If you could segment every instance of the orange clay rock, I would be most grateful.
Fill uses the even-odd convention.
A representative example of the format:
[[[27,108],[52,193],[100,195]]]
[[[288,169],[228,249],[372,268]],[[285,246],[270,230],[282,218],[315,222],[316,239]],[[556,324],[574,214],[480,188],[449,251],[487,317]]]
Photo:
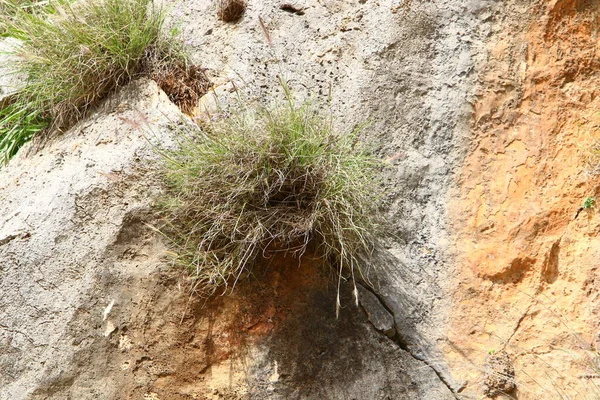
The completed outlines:
[[[516,395],[518,399],[592,398],[597,384],[589,370],[594,364],[594,340],[598,327],[598,261],[600,217],[595,209],[581,209],[586,197],[597,195],[599,178],[586,172],[587,150],[600,135],[600,101],[596,87],[600,77],[600,62],[597,54],[599,7],[595,1],[554,0],[537,2],[524,10],[516,7],[514,12],[523,20],[530,17],[532,22],[518,26],[499,23],[489,43],[488,65],[480,76],[479,94],[475,105],[472,146],[457,177],[455,193],[449,207],[456,245],[456,285],[453,310],[450,319],[446,352],[454,377],[467,383],[463,395],[481,395],[485,361],[488,351],[505,349],[511,354],[515,372]]]

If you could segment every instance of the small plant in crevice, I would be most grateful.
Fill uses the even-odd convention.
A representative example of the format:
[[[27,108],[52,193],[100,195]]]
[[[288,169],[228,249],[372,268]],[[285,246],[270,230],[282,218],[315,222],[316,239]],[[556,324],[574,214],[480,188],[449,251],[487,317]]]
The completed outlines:
[[[18,43],[10,49],[10,60],[6,66],[15,76],[23,77],[24,85],[0,107],[0,156],[5,162],[26,142],[36,135],[67,129],[82,118],[101,100],[133,79],[143,76],[163,78],[174,74],[178,79],[190,72],[194,78],[184,82],[190,89],[181,96],[171,96],[186,108],[202,94],[207,80],[202,71],[191,67],[183,50],[173,36],[164,32],[163,26],[165,19],[164,12],[154,6],[152,0],[106,0],[100,1],[84,0],[76,2],[61,1],[53,2],[53,7],[37,11],[20,7],[18,1],[13,0],[8,2],[11,12],[0,17],[4,35],[18,39]],[[158,84],[163,88],[165,79]],[[195,80],[202,80],[202,84],[197,84]]]
[[[363,271],[383,226],[377,213],[379,186],[378,174],[381,163],[369,154],[357,137],[358,132],[339,134],[333,131],[331,123],[308,104],[296,106],[288,94],[288,103],[274,109],[240,103],[240,108],[216,121],[209,122],[200,127],[189,124],[179,136],[178,150],[164,152],[164,168],[167,190],[162,203],[163,226],[160,230],[171,239],[177,263],[190,269],[195,280],[194,288],[202,295],[213,295],[218,289],[224,293],[233,287],[243,274],[250,271],[257,260],[275,252],[286,252],[301,258],[309,246],[335,269],[338,282],[338,307],[340,281],[347,278],[353,279]]]
[[[582,208],[585,210],[590,210],[594,208],[595,208],[595,197],[591,196],[589,197],[587,197],[584,202]]]

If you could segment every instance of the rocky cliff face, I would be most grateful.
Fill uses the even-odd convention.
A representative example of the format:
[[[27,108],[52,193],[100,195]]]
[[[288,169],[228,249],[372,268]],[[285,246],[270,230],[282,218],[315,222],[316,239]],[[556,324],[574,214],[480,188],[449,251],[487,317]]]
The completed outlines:
[[[170,15],[180,23],[198,63],[208,68],[217,88],[200,103],[199,114],[235,99],[234,87],[253,97],[273,99],[281,95],[278,76],[285,78],[298,98],[317,98],[329,107],[339,129],[350,129],[369,119],[366,137],[392,166],[385,174],[387,216],[395,227],[395,238],[373,258],[374,287],[361,289],[362,306],[355,307],[348,292],[340,318],[335,319],[334,292],[319,266],[283,258],[268,261],[261,278],[241,284],[233,294],[204,301],[189,296],[188,285],[169,265],[164,244],[152,229],[152,200],[161,189],[155,170],[157,144],[167,145],[181,115],[152,81],[136,82],[106,102],[96,113],[39,151],[21,152],[0,175],[0,399],[444,399],[510,395],[514,398],[593,398],[596,323],[597,215],[594,210],[579,210],[586,197],[597,195],[596,177],[584,161],[599,124],[595,92],[598,7],[595,1],[366,1],[306,0],[287,7],[278,2],[251,2],[241,22],[229,25],[218,20],[215,2],[197,1],[174,4]]]
[[[453,361],[453,372],[472,384],[482,381],[484,360],[489,352],[504,350],[509,354],[516,374],[518,398],[597,398],[598,275],[598,215],[595,209],[581,209],[586,198],[598,195],[598,177],[593,165],[586,164],[598,134],[598,101],[595,87],[598,77],[598,30],[599,6],[596,1],[559,1],[537,3],[513,2],[507,4],[490,34],[486,64],[479,77],[472,127],[474,140],[457,176],[450,212],[455,240],[457,280],[453,295],[455,305],[450,318],[447,352]]]

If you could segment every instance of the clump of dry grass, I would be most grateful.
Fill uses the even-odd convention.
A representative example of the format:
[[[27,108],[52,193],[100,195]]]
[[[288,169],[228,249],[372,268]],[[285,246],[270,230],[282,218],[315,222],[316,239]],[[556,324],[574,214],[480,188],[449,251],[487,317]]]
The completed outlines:
[[[167,45],[159,45],[148,48],[142,64],[142,74],[155,81],[158,85],[167,95],[172,102],[178,105],[180,109],[186,113],[191,113],[201,97],[213,86],[206,74],[206,70],[198,66],[190,64],[186,62],[186,57],[170,54],[174,51],[183,54],[183,50],[176,49],[174,50]]]
[[[381,163],[367,153],[356,133],[335,134],[329,122],[308,105],[298,107],[290,100],[286,105],[272,110],[256,106],[248,106],[204,127],[187,126],[182,134],[179,149],[165,153],[165,172],[168,188],[163,204],[165,226],[162,231],[171,238],[178,263],[193,270],[196,288],[201,294],[210,295],[220,288],[225,292],[265,254],[281,251],[301,257],[310,245],[316,247],[316,254],[330,262],[337,272],[338,283],[347,276],[352,279],[367,263],[382,225],[377,213],[379,186],[378,172]]]
[[[247,5],[247,0],[219,0],[218,5],[218,18],[225,22],[236,22],[240,20],[245,12]]]

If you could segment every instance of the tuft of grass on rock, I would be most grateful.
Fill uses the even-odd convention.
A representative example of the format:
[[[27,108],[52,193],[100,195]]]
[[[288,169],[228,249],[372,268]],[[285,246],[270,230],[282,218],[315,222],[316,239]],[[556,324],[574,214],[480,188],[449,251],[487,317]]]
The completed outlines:
[[[24,143],[35,135],[50,130],[65,130],[86,115],[91,108],[113,91],[140,76],[151,76],[159,71],[165,76],[169,76],[169,70],[176,70],[178,78],[186,78],[186,73],[192,71],[182,47],[171,34],[164,32],[165,13],[156,7],[152,0],[83,0],[71,3],[66,1],[54,2],[50,12],[37,12],[28,7],[19,7],[20,1],[10,0],[3,4],[9,4],[10,12],[0,18],[5,35],[18,39],[19,43],[11,49],[8,67],[13,74],[24,78],[24,85],[0,111],[0,156],[6,160]],[[206,85],[188,85],[191,89],[184,93],[183,100],[187,107],[198,98]],[[193,79],[187,79],[186,83],[207,78],[195,69]]]
[[[159,39],[164,18],[161,12],[152,8],[150,0],[105,0],[79,2],[72,6],[59,6],[56,13],[51,15],[20,11],[7,25],[10,35],[20,40],[22,45],[14,49],[17,60],[13,62],[15,72],[26,77],[26,85],[19,93],[19,97],[25,99],[29,105],[50,117],[55,125],[61,127],[72,123],[77,120],[91,107],[113,90],[131,80],[139,70],[147,48]]]
[[[582,208],[586,210],[590,210],[594,208],[595,208],[596,199],[592,196],[588,197],[584,200],[584,202]]]
[[[378,214],[379,172],[382,163],[369,154],[354,132],[343,134],[335,133],[330,122],[309,105],[296,106],[288,97],[289,103],[273,110],[258,106],[241,106],[240,110],[202,126],[187,126],[181,134],[178,150],[164,152],[167,192],[162,202],[165,225],[161,231],[171,239],[177,263],[192,270],[197,291],[203,295],[212,295],[218,290],[226,291],[233,288],[240,277],[268,254],[286,252],[301,257],[309,247],[315,249],[316,255],[328,261],[337,273],[338,285],[342,279],[353,279],[365,267],[382,227]]]

